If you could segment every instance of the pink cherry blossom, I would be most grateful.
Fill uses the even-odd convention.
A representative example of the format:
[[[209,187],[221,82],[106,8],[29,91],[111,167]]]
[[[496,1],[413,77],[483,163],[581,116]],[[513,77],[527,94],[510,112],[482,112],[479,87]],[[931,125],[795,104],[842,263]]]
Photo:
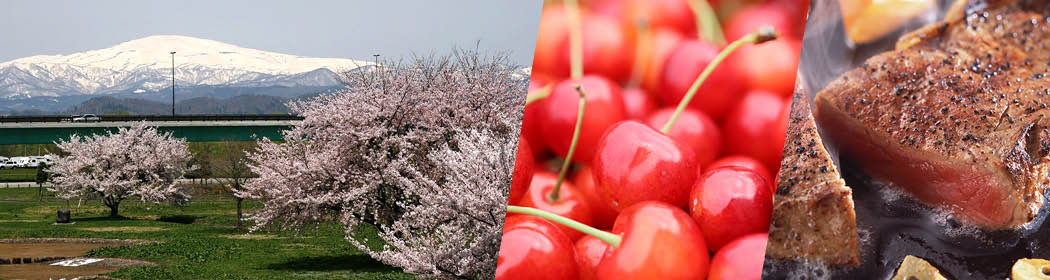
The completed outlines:
[[[111,216],[117,216],[119,204],[126,198],[136,197],[145,202],[156,203],[170,201],[180,205],[188,201],[189,196],[177,187],[177,180],[193,167],[187,165],[190,155],[185,140],[173,138],[170,132],[162,133],[142,122],[136,124],[129,128],[119,128],[118,132],[91,136],[72,135],[70,140],[56,143],[66,156],[55,156],[54,165],[50,167],[52,185],[49,189],[61,198],[66,199],[88,195],[95,195],[101,198],[103,203],[111,209]]]
[[[268,227],[286,230],[301,230],[325,221],[337,221],[344,224],[348,241],[378,260],[410,272],[438,277],[492,278],[494,274],[528,78],[516,75],[517,68],[502,54],[488,56],[472,51],[459,50],[447,57],[418,57],[406,62],[385,62],[370,71],[350,71],[341,76],[346,89],[288,105],[306,119],[285,134],[281,142],[262,139],[256,152],[249,155],[251,171],[258,175],[237,192],[238,196],[262,201],[264,206],[250,215],[257,229]],[[367,247],[360,233],[364,227],[377,227],[379,237],[386,245],[379,249]]]

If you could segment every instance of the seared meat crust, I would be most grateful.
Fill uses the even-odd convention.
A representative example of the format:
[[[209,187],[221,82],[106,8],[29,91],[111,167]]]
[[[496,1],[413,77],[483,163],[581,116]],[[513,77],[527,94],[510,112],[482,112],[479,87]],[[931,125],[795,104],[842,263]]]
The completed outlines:
[[[816,95],[816,118],[836,145],[874,177],[891,182],[915,195],[921,201],[950,211],[957,218],[987,229],[1012,228],[1031,221],[1043,203],[1043,193],[1047,185],[1047,166],[1050,143],[1050,12],[1047,1],[971,1],[963,8],[955,9],[943,21],[919,30],[901,39],[896,50],[874,56],[860,67],[846,73]]]
[[[770,257],[780,259],[793,259],[798,258],[818,260],[828,264],[852,266],[858,265],[859,241],[851,189],[846,186],[818,134],[810,108],[810,104],[802,94],[796,93],[792,101],[791,115],[778,183],[766,254]]]

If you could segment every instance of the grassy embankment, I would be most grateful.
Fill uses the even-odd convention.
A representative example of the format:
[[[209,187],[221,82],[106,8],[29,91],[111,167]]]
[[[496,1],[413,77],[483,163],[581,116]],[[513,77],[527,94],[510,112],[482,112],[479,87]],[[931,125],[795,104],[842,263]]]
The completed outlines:
[[[161,241],[157,244],[100,248],[88,252],[88,256],[137,259],[153,262],[158,266],[125,268],[106,275],[123,279],[400,279],[412,279],[411,275],[376,261],[346,242],[341,226],[331,222],[297,236],[284,232],[260,232],[248,234],[246,230],[235,229],[236,214],[235,201],[227,194],[198,194],[188,206],[182,210],[166,204],[154,205],[127,200],[120,207],[121,218],[107,218],[109,210],[96,200],[85,201],[77,208],[77,201],[71,201],[74,225],[53,225],[58,209],[65,207],[66,202],[50,197],[44,203],[37,202],[37,188],[0,189],[0,209],[0,238],[55,237],[84,238],[143,239]],[[259,207],[258,203],[245,202],[247,210]],[[365,231],[358,234],[362,236],[374,236],[374,232]],[[369,246],[382,246],[373,242]]]

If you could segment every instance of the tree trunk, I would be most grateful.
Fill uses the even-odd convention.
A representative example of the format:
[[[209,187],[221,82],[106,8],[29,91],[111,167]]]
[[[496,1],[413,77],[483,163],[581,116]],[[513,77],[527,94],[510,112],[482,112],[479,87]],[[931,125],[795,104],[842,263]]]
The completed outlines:
[[[42,184],[39,184],[38,182],[38,202],[42,202]]]
[[[110,208],[110,217],[114,218],[119,217],[118,210],[120,201],[118,200],[113,199],[109,198],[104,198],[103,200],[104,204]]]
[[[237,227],[238,229],[242,228],[242,206],[243,198],[237,198]]]

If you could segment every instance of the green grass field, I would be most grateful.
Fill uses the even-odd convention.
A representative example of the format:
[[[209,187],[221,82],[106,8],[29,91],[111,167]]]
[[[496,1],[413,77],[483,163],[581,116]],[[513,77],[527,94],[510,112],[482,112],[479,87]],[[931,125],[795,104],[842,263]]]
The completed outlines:
[[[16,168],[14,169],[0,169],[0,182],[31,182],[36,181],[37,169],[33,168]]]
[[[157,263],[157,266],[126,268],[105,275],[123,279],[414,279],[412,275],[374,260],[345,241],[341,225],[329,223],[299,235],[283,232],[259,232],[246,235],[246,230],[235,229],[236,214],[235,201],[227,195],[199,195],[194,197],[195,201],[182,210],[166,204],[154,205],[127,200],[120,207],[120,214],[126,218],[113,219],[107,217],[109,210],[97,201],[84,201],[78,209],[76,200],[72,201],[73,225],[53,225],[57,210],[64,207],[66,203],[52,198],[42,203],[37,201],[37,188],[19,188],[15,189],[0,189],[0,201],[17,200],[21,202],[0,202],[0,238],[55,237],[84,238],[143,239],[161,241],[156,244],[100,248],[88,252],[88,256],[138,259]],[[257,203],[245,203],[247,209],[258,207]],[[374,232],[361,232],[361,236],[374,236]]]

